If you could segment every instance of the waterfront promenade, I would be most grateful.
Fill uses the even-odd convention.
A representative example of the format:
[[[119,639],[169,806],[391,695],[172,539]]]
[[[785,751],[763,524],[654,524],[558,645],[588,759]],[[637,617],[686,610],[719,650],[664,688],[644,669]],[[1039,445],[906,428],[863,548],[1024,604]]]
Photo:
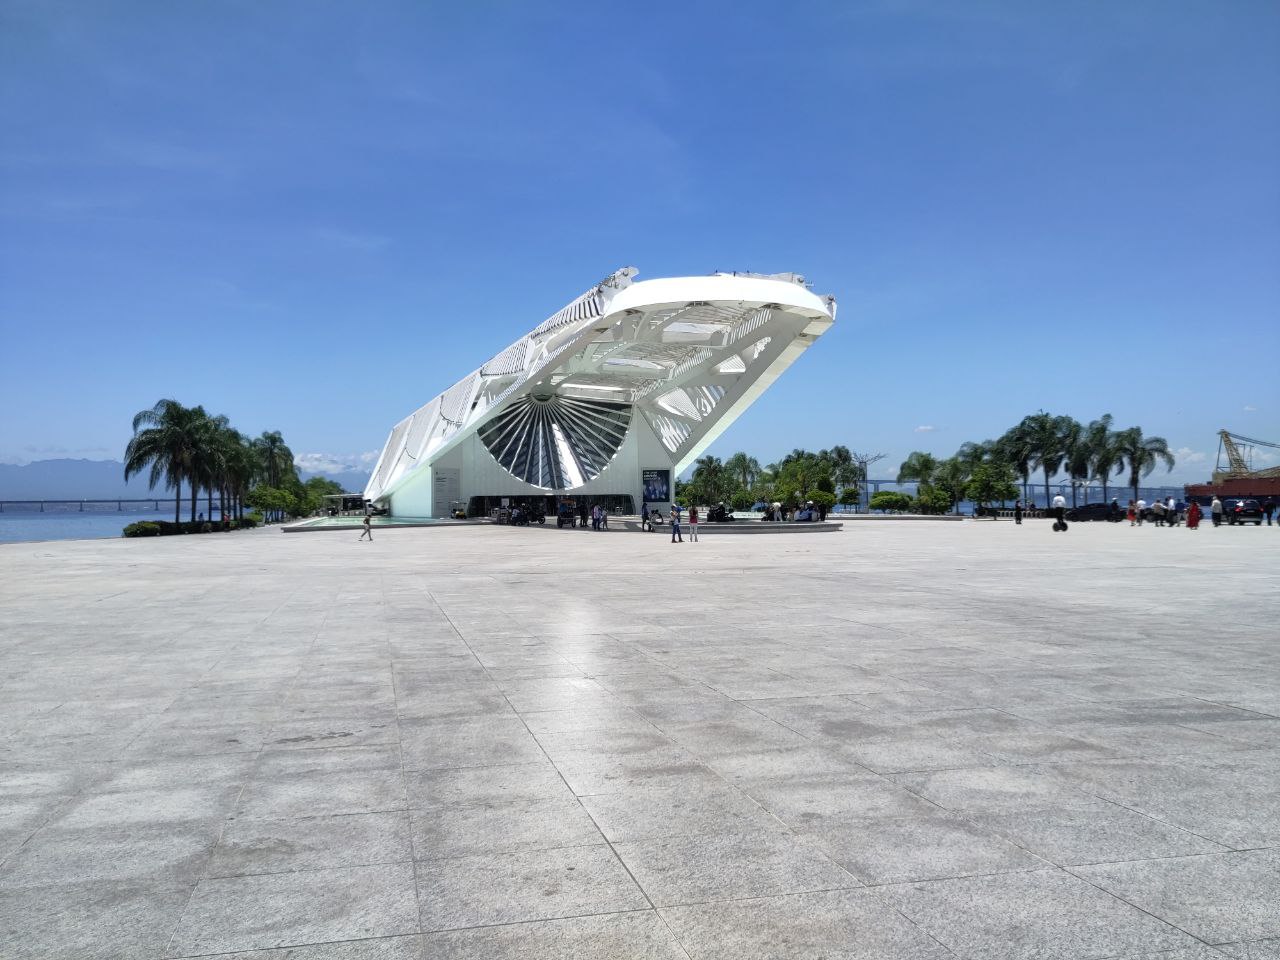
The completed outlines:
[[[1280,529],[1179,529],[1077,523],[1063,536],[1038,523],[862,523],[822,536],[709,537],[674,547],[665,535],[496,527],[377,530],[372,545],[346,535],[283,536],[275,529],[214,536],[0,545],[0,957],[17,958],[180,958],[234,955],[253,960],[751,958],[1255,960],[1280,956]]]

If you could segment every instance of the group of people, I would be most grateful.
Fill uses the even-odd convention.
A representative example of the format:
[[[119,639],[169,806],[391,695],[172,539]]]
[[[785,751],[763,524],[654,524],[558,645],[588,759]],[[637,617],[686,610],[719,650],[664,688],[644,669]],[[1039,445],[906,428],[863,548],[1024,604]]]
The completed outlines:
[[[1149,506],[1145,499],[1129,499],[1125,515],[1131,526],[1141,526],[1144,522],[1149,520],[1157,526],[1178,526],[1185,515],[1188,529],[1196,529],[1202,514],[1199,505],[1193,501],[1190,505],[1180,500],[1176,501],[1172,495],[1163,500],[1156,497]],[[1220,511],[1221,504],[1215,500]]]
[[[608,530],[608,514],[607,508],[599,504],[594,505],[588,508],[584,502],[580,507],[580,526],[586,530],[589,521],[592,531]]]
[[[656,507],[650,512],[647,503],[642,505],[641,520],[643,530],[653,532],[660,528],[664,522],[660,509]],[[681,507],[677,504],[673,504],[669,518],[672,543],[684,542],[681,515]],[[700,515],[697,507],[693,506],[689,509],[687,526],[690,542],[698,542],[698,530]]]

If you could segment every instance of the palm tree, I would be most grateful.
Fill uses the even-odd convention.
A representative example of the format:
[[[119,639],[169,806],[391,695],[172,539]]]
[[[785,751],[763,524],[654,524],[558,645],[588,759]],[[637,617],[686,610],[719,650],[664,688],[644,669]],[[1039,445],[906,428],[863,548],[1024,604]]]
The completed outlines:
[[[1086,432],[1089,454],[1091,478],[1102,482],[1103,490],[1103,503],[1107,502],[1109,479],[1119,466],[1116,445],[1116,433],[1112,430],[1113,416],[1108,413],[1088,425]]]
[[[750,490],[760,477],[761,467],[758,460],[744,452],[737,452],[727,459],[723,465],[724,470],[734,477],[742,489]]]
[[[191,482],[193,491],[193,520],[196,484],[195,463],[204,435],[204,415],[200,408],[186,408],[173,399],[161,399],[152,408],[138,412],[132,422],[134,435],[126,447],[124,476],[126,481],[149,466],[149,488],[153,489],[161,479],[175,490],[175,523],[180,521],[182,482]]]
[[[717,457],[706,455],[696,461],[690,484],[690,492],[692,500],[707,503],[717,503],[725,499],[724,490],[727,478],[724,463]]]
[[[917,491],[926,490],[931,486],[932,480],[938,470],[940,463],[934,455],[921,451],[913,451],[906,460],[901,463],[897,477],[897,483],[917,482]]]
[[[1050,501],[1050,478],[1058,472],[1066,458],[1066,437],[1074,421],[1071,417],[1053,416],[1040,410],[1037,414],[1026,417],[1019,426],[1024,433],[1031,454],[1030,461],[1035,468],[1043,471],[1046,506]]]
[[[1064,430],[1062,436],[1065,469],[1072,481],[1072,508],[1077,507],[1077,490],[1080,483],[1089,480],[1091,462],[1091,451],[1088,444],[1087,428],[1073,418],[1064,418]],[[1086,485],[1085,498],[1087,503],[1088,494]]]
[[[1170,471],[1175,467],[1175,460],[1168,448],[1167,441],[1161,437],[1144,437],[1140,427],[1132,427],[1117,433],[1116,438],[1116,446],[1117,464],[1126,464],[1130,472],[1129,484],[1133,492],[1133,499],[1138,500],[1138,490],[1140,478],[1150,475],[1158,462],[1163,462]]]
[[[262,476],[268,486],[279,488],[285,479],[294,474],[294,457],[279,431],[265,431],[253,443],[262,472]]]
[[[1021,424],[1009,430],[996,441],[996,457],[1010,465],[1021,479],[1023,490],[1023,500],[1031,503],[1028,491],[1033,456],[1031,444],[1025,426]]]

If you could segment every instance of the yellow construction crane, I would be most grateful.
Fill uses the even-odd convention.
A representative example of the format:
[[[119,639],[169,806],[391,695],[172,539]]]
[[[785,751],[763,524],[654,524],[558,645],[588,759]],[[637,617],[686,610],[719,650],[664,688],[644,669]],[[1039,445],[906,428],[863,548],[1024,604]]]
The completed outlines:
[[[1218,458],[1211,481],[1216,484],[1229,479],[1247,479],[1280,478],[1280,466],[1254,471],[1250,469],[1250,463],[1240,449],[1240,444],[1249,449],[1259,447],[1280,449],[1280,444],[1245,437],[1223,429],[1219,431],[1220,442]],[[1224,452],[1227,459],[1227,470],[1222,470],[1222,459]]]

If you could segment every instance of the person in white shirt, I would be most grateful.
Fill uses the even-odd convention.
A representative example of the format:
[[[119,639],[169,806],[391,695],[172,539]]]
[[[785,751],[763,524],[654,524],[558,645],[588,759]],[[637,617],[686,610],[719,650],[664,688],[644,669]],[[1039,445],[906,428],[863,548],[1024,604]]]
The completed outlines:
[[[1057,494],[1052,501],[1052,505],[1055,519],[1058,524],[1065,524],[1065,514],[1066,504],[1065,497],[1061,494]]]
[[[1139,499],[1136,504],[1137,520],[1138,525],[1141,526],[1143,522],[1145,512],[1147,505],[1145,499]]]

